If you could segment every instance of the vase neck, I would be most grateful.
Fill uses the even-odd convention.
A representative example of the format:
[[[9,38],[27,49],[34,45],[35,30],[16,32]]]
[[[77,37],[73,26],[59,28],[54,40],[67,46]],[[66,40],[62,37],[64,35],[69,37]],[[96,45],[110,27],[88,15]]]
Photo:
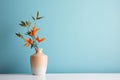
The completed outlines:
[[[36,54],[42,54],[42,50],[44,49],[38,48],[36,50]]]

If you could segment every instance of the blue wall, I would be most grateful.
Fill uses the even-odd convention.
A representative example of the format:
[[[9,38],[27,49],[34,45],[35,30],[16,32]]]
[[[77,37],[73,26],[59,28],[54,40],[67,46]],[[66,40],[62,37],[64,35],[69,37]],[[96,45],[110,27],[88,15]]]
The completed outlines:
[[[41,16],[42,15],[46,17],[40,21],[39,21],[37,25],[41,28],[41,30],[38,34],[41,36],[46,38],[46,41],[39,46],[43,48],[44,49],[44,53],[48,55],[49,56],[48,73],[55,72],[120,72],[120,0],[0,0],[0,73],[31,73],[30,65],[29,60],[30,56],[35,52],[29,48],[24,47],[24,42],[20,39],[16,38],[15,33],[24,30],[18,25],[20,20],[28,20],[28,19],[32,20],[30,16],[35,15],[36,11],[40,11]]]

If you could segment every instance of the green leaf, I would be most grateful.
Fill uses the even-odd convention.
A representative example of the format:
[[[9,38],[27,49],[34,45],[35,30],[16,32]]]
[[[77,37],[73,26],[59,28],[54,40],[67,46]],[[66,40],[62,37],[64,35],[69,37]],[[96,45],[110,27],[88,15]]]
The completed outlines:
[[[22,23],[18,24],[23,27],[25,27],[25,24],[20,24]]]
[[[31,22],[30,21],[26,21],[26,26],[30,27],[29,26],[31,25]]]
[[[22,21],[21,22],[19,25],[23,27],[29,27],[31,25],[30,21],[24,21],[26,22]]]
[[[21,33],[16,33],[17,38],[18,37],[23,38],[23,35],[19,34]]]
[[[29,30],[26,35],[29,35],[30,34]]]
[[[43,15],[42,17],[38,17],[37,20],[41,20],[40,19],[44,18]]]
[[[20,23],[25,25],[25,22],[24,21],[20,21],[22,22]]]
[[[33,48],[33,46],[35,45],[31,44],[31,48]]]
[[[23,27],[26,27],[26,23],[23,21],[21,21],[19,25]]]
[[[20,33],[16,33],[16,36],[20,37],[22,35]]]
[[[32,18],[35,22],[35,19],[32,15]]]
[[[39,11],[37,11],[36,20],[39,16]]]

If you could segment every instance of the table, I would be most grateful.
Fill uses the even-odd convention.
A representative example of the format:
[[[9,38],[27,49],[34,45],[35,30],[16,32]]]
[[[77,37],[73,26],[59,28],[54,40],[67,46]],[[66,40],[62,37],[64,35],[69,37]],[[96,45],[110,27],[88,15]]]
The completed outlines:
[[[59,73],[61,74],[55,73],[57,74],[49,74],[45,75],[35,76],[28,74],[0,74],[0,80],[120,80],[120,73]]]

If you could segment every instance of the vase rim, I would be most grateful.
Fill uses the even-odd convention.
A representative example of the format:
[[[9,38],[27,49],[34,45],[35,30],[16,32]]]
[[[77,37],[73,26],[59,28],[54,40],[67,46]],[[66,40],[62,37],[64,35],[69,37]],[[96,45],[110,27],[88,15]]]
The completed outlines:
[[[43,48],[37,48],[36,50],[36,54],[38,52],[42,52],[43,50]]]

